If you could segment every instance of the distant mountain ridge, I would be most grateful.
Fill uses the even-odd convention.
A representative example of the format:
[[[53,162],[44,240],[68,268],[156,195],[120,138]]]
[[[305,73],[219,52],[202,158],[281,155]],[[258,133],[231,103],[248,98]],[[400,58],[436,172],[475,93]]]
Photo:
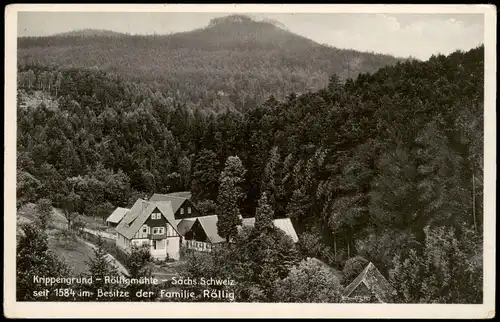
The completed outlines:
[[[331,74],[337,74],[342,79],[355,77],[360,73],[371,73],[385,66],[394,64],[402,60],[393,56],[359,52],[325,46],[288,31],[274,21],[257,21],[243,15],[233,15],[214,19],[204,28],[168,35],[131,35],[108,31],[91,29],[44,37],[24,37],[18,39],[18,56],[20,64],[41,64],[64,68],[68,67],[85,68],[96,67],[105,71],[116,73],[129,80],[150,84],[153,90],[160,90],[187,103],[210,108],[216,105],[245,110],[245,105],[261,102],[272,93],[276,96],[283,97],[293,92],[313,91],[325,87]]]
[[[111,37],[109,36],[115,37],[126,36],[127,34],[119,32],[108,30],[103,29],[99,29],[85,28],[87,29],[74,30],[66,32],[60,33],[50,36],[48,37],[55,37],[59,36],[68,37]]]

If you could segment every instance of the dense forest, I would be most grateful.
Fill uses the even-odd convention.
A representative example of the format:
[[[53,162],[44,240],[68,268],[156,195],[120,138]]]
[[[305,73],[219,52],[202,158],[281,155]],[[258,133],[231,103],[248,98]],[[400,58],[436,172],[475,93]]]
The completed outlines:
[[[343,79],[353,78],[361,72],[372,72],[401,60],[388,55],[366,53],[334,48],[318,44],[310,40],[287,31],[270,22],[252,20],[244,16],[231,16],[212,20],[209,26],[197,30],[169,35],[130,35],[101,31],[84,30],[46,37],[25,37],[18,40],[18,59],[24,63],[63,67],[95,68],[124,77],[135,82],[148,83],[153,92],[158,90],[165,94],[166,98],[178,100],[190,106],[209,108],[219,111],[228,109],[245,110],[273,95],[278,98],[283,98],[291,92],[301,93],[318,90],[326,86],[330,75],[336,74]]]
[[[376,265],[396,285],[402,301],[482,303],[483,84],[484,50],[482,46],[469,51],[433,56],[427,61],[405,61],[345,80],[333,72],[324,88],[299,94],[292,91],[285,97],[279,98],[288,88],[269,86],[266,91],[277,90],[263,103],[246,104],[245,109],[227,109],[215,114],[217,102],[196,106],[162,89],[105,71],[75,67],[47,67],[46,61],[20,61],[18,83],[17,190],[18,204],[49,198],[58,207],[70,201],[77,213],[105,217],[117,206],[130,206],[138,196],[184,190],[192,190],[194,202],[207,214],[217,212],[218,196],[228,189],[221,186],[221,174],[236,157],[241,161],[241,199],[236,205],[243,216],[291,217],[300,239],[297,251],[305,256],[318,258],[335,268],[343,269],[350,260],[362,257]],[[101,40],[102,46],[116,49],[116,44],[149,43],[148,48],[168,45],[153,39],[131,36],[125,40]],[[57,61],[63,57],[39,54],[40,44],[47,40],[21,40],[21,55],[31,54]],[[75,61],[69,50],[89,59],[96,56],[84,51],[97,39],[82,38],[82,47],[68,47],[61,53]],[[245,298],[267,300],[276,295],[258,292]],[[286,271],[273,272],[285,283],[292,283]],[[240,74],[252,78],[252,72],[242,61]],[[180,36],[161,40],[173,43],[186,40]],[[287,243],[277,237],[275,244],[287,250]],[[207,67],[206,77],[211,78],[217,68]],[[194,91],[210,91],[191,83]],[[249,256],[229,254],[226,260]],[[317,264],[305,261],[303,270]],[[269,68],[269,79],[278,79]],[[53,38],[53,42],[65,42],[64,38]],[[126,70],[131,66],[117,60]],[[109,51],[109,57],[123,56]],[[179,62],[178,68],[190,70]],[[317,46],[318,52],[327,50]],[[228,57],[218,52],[217,57]]]

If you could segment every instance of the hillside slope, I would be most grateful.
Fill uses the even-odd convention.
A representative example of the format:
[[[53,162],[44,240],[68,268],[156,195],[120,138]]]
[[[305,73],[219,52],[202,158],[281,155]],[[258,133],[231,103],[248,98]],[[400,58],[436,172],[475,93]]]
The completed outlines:
[[[271,93],[282,98],[290,92],[314,91],[326,86],[330,75],[336,73],[343,78],[356,76],[359,72],[374,72],[382,67],[396,63],[398,59],[391,56],[357,52],[324,46],[285,30],[270,22],[258,22],[243,16],[230,16],[213,20],[206,28],[170,35],[154,35],[144,36],[85,31],[47,37],[35,37],[19,38],[18,58],[21,65],[34,63],[62,67],[98,68],[108,72],[114,72],[130,80],[150,84],[153,90],[158,90],[192,105],[207,107],[220,104],[242,110],[252,106],[256,101],[261,102]]]

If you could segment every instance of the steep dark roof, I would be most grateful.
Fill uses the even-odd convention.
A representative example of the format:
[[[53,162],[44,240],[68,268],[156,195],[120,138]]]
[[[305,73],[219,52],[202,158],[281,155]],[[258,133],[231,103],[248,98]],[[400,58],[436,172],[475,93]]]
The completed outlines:
[[[392,302],[391,297],[395,295],[395,291],[388,281],[385,278],[374,265],[370,262],[362,272],[345,288],[344,296],[349,297],[357,287],[362,283],[370,290],[372,291],[375,296],[379,301],[384,303],[388,303]]]
[[[140,199],[138,199],[132,207],[123,218],[118,225],[115,230],[120,234],[124,236],[128,239],[131,239],[144,223],[152,212],[156,209],[163,215],[177,232],[177,227],[173,212],[172,207],[170,202],[157,202],[153,203]]]

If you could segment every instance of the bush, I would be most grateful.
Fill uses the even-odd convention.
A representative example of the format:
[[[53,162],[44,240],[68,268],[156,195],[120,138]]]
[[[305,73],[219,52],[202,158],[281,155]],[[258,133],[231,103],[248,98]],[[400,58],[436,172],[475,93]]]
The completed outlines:
[[[196,204],[196,207],[200,213],[204,216],[213,215],[215,214],[216,206],[215,202],[211,200],[207,199],[199,202]]]
[[[363,257],[359,256],[354,257],[347,260],[344,266],[343,272],[344,278],[344,283],[347,285],[353,281],[363,270],[369,263],[370,262]]]
[[[310,257],[315,258],[319,258],[327,264],[332,266],[336,266],[335,257],[332,249],[323,243],[317,233],[305,232],[300,235],[298,246],[301,253],[304,258]]]
[[[332,272],[329,268],[319,261],[314,259],[309,258],[302,261],[291,269],[289,275],[285,278],[276,282],[274,293],[274,299],[278,302],[311,303],[336,303],[340,302],[343,289],[338,278]]]

